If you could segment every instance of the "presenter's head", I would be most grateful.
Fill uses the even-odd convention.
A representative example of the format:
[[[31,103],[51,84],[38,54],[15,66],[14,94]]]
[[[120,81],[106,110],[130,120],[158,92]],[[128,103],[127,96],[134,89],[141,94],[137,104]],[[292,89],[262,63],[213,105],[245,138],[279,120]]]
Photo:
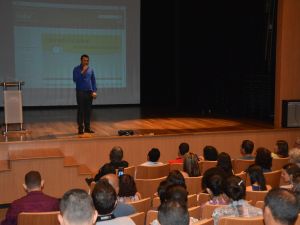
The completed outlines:
[[[85,66],[89,65],[89,56],[85,54],[84,53],[81,57],[81,62],[82,66],[84,66],[87,65]]]

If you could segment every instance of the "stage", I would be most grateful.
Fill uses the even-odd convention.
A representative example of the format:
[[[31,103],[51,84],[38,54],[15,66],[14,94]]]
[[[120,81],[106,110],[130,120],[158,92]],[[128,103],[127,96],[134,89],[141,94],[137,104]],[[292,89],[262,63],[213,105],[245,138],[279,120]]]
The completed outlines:
[[[272,151],[277,140],[287,140],[291,147],[296,138],[300,136],[300,128],[293,129],[289,128],[277,129],[273,128],[272,124],[258,121],[191,114],[182,114],[158,111],[154,109],[146,111],[137,106],[121,107],[94,107],[93,112],[92,127],[96,133],[91,135],[86,134],[82,136],[77,135],[76,108],[30,109],[24,109],[24,127],[28,130],[24,132],[12,132],[5,136],[1,134],[0,149],[0,179],[5,181],[0,187],[0,192],[5,194],[0,197],[0,204],[8,203],[24,194],[20,185],[23,181],[25,171],[36,170],[41,172],[47,183],[45,192],[51,195],[59,197],[67,190],[73,188],[87,188],[84,178],[89,177],[98,170],[100,166],[109,161],[109,153],[114,146],[122,146],[124,153],[124,159],[128,161],[131,166],[139,165],[147,160],[147,152],[154,147],[158,148],[161,153],[160,161],[164,162],[176,158],[179,144],[186,141],[190,146],[190,151],[202,156],[203,148],[207,145],[213,145],[221,152],[228,152],[233,159],[240,157],[240,145],[243,140],[250,139],[255,143],[255,149],[259,147],[266,147]],[[134,136],[118,136],[118,130],[134,130]],[[12,186],[20,188],[11,189]],[[3,111],[1,116],[3,118]]]
[[[106,106],[104,107],[94,107],[92,114],[92,122],[91,126],[95,133],[91,135],[87,134],[81,136],[77,135],[76,112],[76,108],[72,107],[66,108],[37,108],[25,109],[23,113],[24,117],[24,127],[27,132],[13,132],[14,129],[18,129],[18,126],[10,125],[11,132],[6,135],[1,135],[0,142],[32,141],[45,140],[60,140],[84,138],[95,138],[114,137],[118,136],[118,130],[134,130],[134,136],[155,135],[195,134],[203,132],[238,131],[273,129],[273,125],[269,123],[247,119],[236,119],[222,116],[204,116],[200,114],[176,113],[166,110],[143,110],[138,106]],[[4,120],[2,111],[0,117]]]

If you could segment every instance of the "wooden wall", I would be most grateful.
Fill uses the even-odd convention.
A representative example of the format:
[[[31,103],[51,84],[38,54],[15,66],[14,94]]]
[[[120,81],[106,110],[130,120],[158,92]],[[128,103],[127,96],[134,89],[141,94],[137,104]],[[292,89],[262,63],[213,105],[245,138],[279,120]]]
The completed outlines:
[[[276,67],[275,95],[275,119],[274,124],[276,128],[281,127],[282,105],[282,100],[296,99],[300,99],[300,90],[299,86],[300,82],[300,17],[300,0],[278,0],[278,10],[277,33]]]

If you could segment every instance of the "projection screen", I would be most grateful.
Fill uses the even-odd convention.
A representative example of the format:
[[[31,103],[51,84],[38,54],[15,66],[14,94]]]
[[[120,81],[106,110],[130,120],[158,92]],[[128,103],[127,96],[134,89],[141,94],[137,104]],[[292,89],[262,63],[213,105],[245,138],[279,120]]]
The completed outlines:
[[[80,56],[87,53],[90,57],[90,66],[95,70],[98,97],[93,103],[98,105],[105,104],[140,104],[140,0],[21,0],[8,0],[0,2],[0,21],[1,27],[0,44],[1,48],[0,55],[0,81],[24,81],[23,92],[23,106],[59,106],[76,104],[75,91],[75,85],[72,79],[72,72],[74,67],[80,64]],[[1,96],[1,103],[3,106],[3,100]]]

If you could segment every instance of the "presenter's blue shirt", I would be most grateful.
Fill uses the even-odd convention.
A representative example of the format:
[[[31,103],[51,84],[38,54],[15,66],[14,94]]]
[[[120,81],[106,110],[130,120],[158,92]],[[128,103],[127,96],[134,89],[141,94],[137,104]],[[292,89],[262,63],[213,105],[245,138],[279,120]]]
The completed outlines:
[[[73,69],[73,80],[76,84],[76,90],[81,91],[89,91],[94,92],[97,90],[96,86],[96,82],[94,72],[92,68],[88,67],[84,74],[81,74],[82,69],[82,65],[80,64]]]

